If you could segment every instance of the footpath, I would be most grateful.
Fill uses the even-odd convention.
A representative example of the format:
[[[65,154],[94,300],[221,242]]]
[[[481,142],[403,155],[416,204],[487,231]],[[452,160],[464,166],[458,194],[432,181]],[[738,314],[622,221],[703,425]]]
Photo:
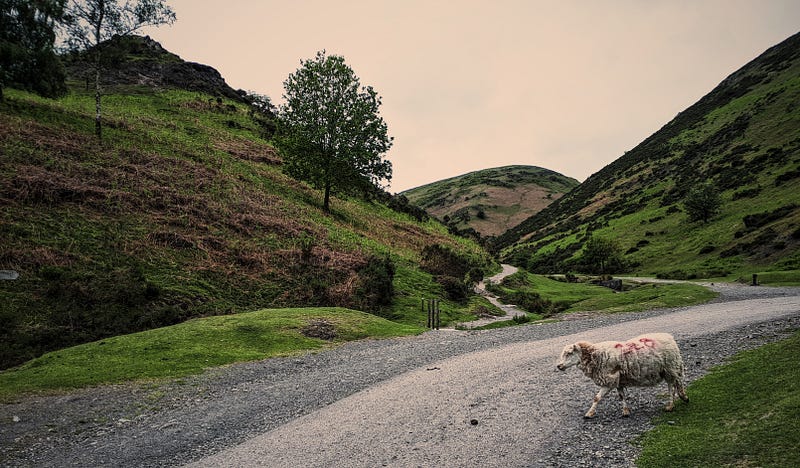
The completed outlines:
[[[501,282],[504,278],[517,272],[519,268],[506,264],[502,264],[502,271],[492,277],[486,278],[478,283],[475,288],[475,292],[484,297],[492,304],[502,310],[505,314],[501,316],[493,316],[481,318],[477,320],[458,324],[465,328],[474,328],[486,325],[494,322],[511,320],[517,316],[522,316],[526,315],[526,311],[518,308],[514,305],[501,303],[498,297],[486,289],[487,282],[496,284]]]

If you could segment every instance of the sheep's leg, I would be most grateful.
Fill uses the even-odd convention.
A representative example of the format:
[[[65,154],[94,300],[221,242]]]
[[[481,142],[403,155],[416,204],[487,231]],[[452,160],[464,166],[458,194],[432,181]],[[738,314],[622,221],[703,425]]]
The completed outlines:
[[[596,413],[596,409],[599,402],[606,394],[610,391],[611,387],[601,387],[599,391],[595,396],[593,400],[593,403],[590,408],[584,416],[585,419],[590,419],[595,417]]]
[[[664,411],[671,412],[674,408],[674,395],[677,389],[677,385],[675,382],[671,382],[667,381],[668,391],[668,397],[669,399]]]
[[[675,382],[675,388],[677,396],[681,398],[684,401],[688,403],[689,399],[686,393],[684,384],[682,379],[677,379]]]
[[[627,402],[626,395],[626,391],[624,387],[620,387],[617,389],[619,397],[622,403],[622,417],[630,417],[630,409]]]

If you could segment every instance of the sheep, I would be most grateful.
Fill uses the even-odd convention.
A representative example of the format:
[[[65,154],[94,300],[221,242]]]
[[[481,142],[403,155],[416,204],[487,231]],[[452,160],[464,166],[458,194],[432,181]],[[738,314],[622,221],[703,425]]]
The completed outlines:
[[[595,417],[598,403],[611,389],[617,389],[622,405],[622,417],[630,417],[630,409],[626,400],[626,387],[635,386],[653,386],[664,380],[668,385],[669,401],[664,411],[672,411],[674,404],[674,396],[688,402],[684,384],[684,366],[680,351],[672,335],[665,333],[654,333],[640,336],[624,342],[608,341],[597,343],[582,341],[566,346],[561,354],[557,369],[563,371],[576,364],[600,388],[584,418],[590,419]]]

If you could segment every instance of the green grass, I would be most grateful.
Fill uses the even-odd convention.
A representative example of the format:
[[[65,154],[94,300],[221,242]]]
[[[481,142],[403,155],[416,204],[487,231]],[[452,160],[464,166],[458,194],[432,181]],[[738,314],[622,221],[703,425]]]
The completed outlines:
[[[642,438],[643,450],[637,462],[639,467],[704,466],[782,467],[800,466],[800,389],[800,368],[797,364],[797,357],[800,353],[800,333],[796,333],[788,339],[739,354],[732,363],[715,369],[708,375],[690,385],[688,389],[689,404],[677,403],[674,413],[659,417],[657,427]]]
[[[231,315],[194,319],[177,325],[109,338],[48,353],[15,368],[0,372],[0,400],[6,400],[27,392],[78,388],[102,384],[145,379],[175,378],[199,373],[208,368],[238,362],[255,360],[316,350],[347,341],[369,338],[382,338],[422,333],[422,328],[395,323],[361,312],[339,308],[302,308],[298,309],[269,309]],[[306,337],[300,332],[303,327],[316,320],[324,320],[334,324],[336,336],[332,341]]]
[[[632,312],[669,307],[678,307],[706,302],[718,295],[704,287],[689,283],[633,285],[633,288],[622,292],[616,292],[608,288],[586,283],[570,283],[554,280],[544,276],[522,271],[505,279],[501,287],[504,291],[509,292],[515,289],[537,293],[544,299],[566,306],[566,312],[595,311],[606,313]]]
[[[646,284],[631,290],[615,294],[598,296],[582,300],[571,305],[567,312],[588,311],[601,311],[607,313],[632,312],[673,307],[679,307],[706,302],[716,297],[716,293],[702,286],[689,283],[676,283],[674,284]]]
[[[800,270],[793,270],[791,271],[778,271],[760,272],[756,273],[758,282],[760,285],[769,286],[800,286]],[[752,275],[748,277],[742,277],[740,281],[748,282],[752,281]]]

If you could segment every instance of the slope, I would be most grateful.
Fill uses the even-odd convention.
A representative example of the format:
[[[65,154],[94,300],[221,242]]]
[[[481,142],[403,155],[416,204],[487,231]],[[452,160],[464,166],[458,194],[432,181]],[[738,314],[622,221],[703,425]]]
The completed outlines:
[[[436,244],[471,266],[484,267],[492,261],[476,244],[450,236],[437,221],[421,221],[379,203],[343,198],[334,200],[331,216],[322,213],[319,193],[281,173],[281,159],[263,137],[262,129],[245,103],[194,91],[141,84],[116,84],[104,98],[105,131],[102,145],[93,136],[93,97],[80,81],[71,83],[71,94],[55,102],[9,88],[0,107],[0,217],[0,269],[18,272],[16,281],[0,281],[1,367],[13,365],[49,350],[106,337],[177,323],[193,317],[288,306],[337,306],[359,309],[412,325],[424,325],[426,319],[419,310],[419,297],[447,297],[440,284],[420,266],[423,248]],[[442,302],[443,321],[468,319],[471,303]]]
[[[574,265],[586,240],[593,234],[615,240],[624,253],[631,271],[677,277],[720,276],[763,269],[791,269],[799,267],[798,247],[800,241],[800,41],[800,33],[771,48],[720,83],[715,89],[647,139],[548,207],[498,238],[497,245],[504,258],[537,271],[563,270]],[[690,222],[681,205],[689,190],[705,182],[710,182],[722,196],[722,212],[708,223]]]
[[[430,214],[460,232],[476,232],[483,237],[499,235],[541,210],[578,184],[576,180],[564,176],[553,171],[533,166],[525,166],[517,165],[481,170],[429,184],[403,192],[410,202],[424,209]]]

